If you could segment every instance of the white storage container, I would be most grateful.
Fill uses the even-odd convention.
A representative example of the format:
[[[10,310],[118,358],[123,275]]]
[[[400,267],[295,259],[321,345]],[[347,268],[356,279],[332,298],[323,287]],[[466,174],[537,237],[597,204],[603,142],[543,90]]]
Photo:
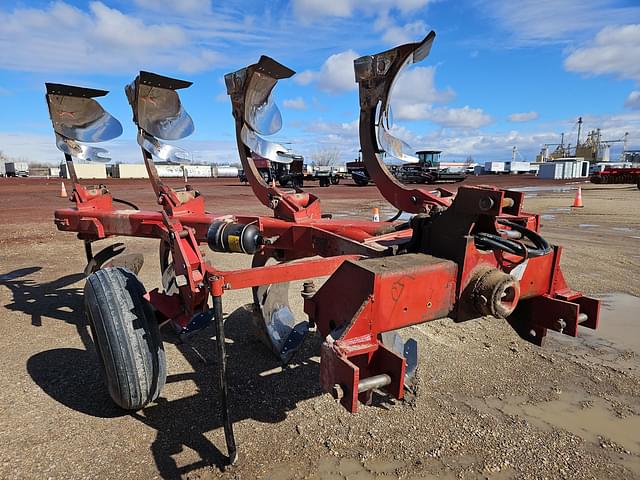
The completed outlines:
[[[538,177],[546,179],[562,179],[564,175],[564,166],[562,162],[549,162],[540,164],[538,171]]]
[[[505,162],[485,162],[485,164],[484,169],[485,173],[491,173],[495,174],[500,173],[504,173],[505,171]]]
[[[159,177],[163,177],[178,178],[183,177],[183,170],[181,165],[174,165],[166,164],[160,165],[156,164],[156,168]]]
[[[225,165],[212,165],[212,172],[214,177],[237,177],[239,172],[237,167]]]
[[[74,162],[74,168],[78,179],[103,179],[107,178],[106,169],[106,165],[99,163],[78,163]],[[70,178],[67,169],[66,163],[62,163],[61,166],[62,178]]]
[[[508,171],[513,174],[523,173],[527,173],[531,170],[531,166],[530,162],[518,161],[513,161],[508,163]]]
[[[113,167],[113,178],[127,178],[131,179],[140,178],[148,178],[148,175],[145,164],[114,164]]]
[[[212,177],[212,170],[210,165],[183,165],[182,167],[185,169],[188,177],[194,177],[199,178],[203,177],[208,178]]]

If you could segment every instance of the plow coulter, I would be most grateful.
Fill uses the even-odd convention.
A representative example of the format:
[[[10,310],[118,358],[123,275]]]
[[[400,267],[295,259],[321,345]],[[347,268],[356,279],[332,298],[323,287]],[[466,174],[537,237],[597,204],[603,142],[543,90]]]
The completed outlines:
[[[103,160],[109,156],[105,149],[84,144],[109,140],[122,133],[122,126],[95,100],[108,92],[47,83],[47,99],[58,148],[64,153],[73,183],[72,207],[55,211],[55,223],[60,230],[78,233],[87,255],[86,310],[111,397],[123,409],[138,410],[159,397],[166,379],[166,361],[159,329],[166,326],[185,339],[211,324],[215,327],[218,391],[230,464],[237,456],[229,410],[233,408],[227,383],[223,307],[225,291],[252,287],[256,333],[283,364],[290,361],[311,331],[322,337],[320,379],[323,390],[332,393],[346,409],[355,413],[360,403],[370,403],[374,389],[401,400],[416,371],[417,347],[415,340],[401,341],[397,329],[446,317],[460,322],[489,315],[506,320],[520,336],[540,346],[548,329],[576,337],[579,326],[597,328],[600,303],[568,287],[559,268],[561,248],[549,244],[540,234],[540,216],[522,211],[523,193],[487,187],[461,187],[455,195],[445,189],[408,188],[393,177],[381,160],[382,151],[400,159],[412,149],[390,133],[390,103],[393,83],[404,67],[427,57],[435,36],[432,31],[422,42],[404,45],[378,54],[361,57],[354,62],[360,101],[359,135],[364,164],[383,197],[399,210],[412,214],[411,221],[377,222],[336,219],[322,212],[320,198],[299,188],[287,191],[265,181],[252,160],[255,156],[282,163],[287,149],[268,138],[281,129],[282,118],[270,95],[277,83],[294,75],[293,71],[265,55],[255,64],[224,76],[231,101],[239,159],[256,198],[274,212],[272,216],[247,216],[224,211],[224,205],[215,205],[220,214],[209,213],[199,192],[187,185],[180,190],[165,185],[156,172],[154,159],[184,161],[186,153],[169,142],[185,138],[195,129],[191,118],[183,107],[178,92],[192,83],[142,71],[125,90],[138,131],[137,139],[159,210],[143,212],[125,200],[114,199],[105,185],[81,186],[73,170],[73,158]],[[142,262],[140,257],[123,255],[121,243],[94,254],[91,243],[114,236],[155,237],[159,242],[162,285],[147,292],[135,275]],[[202,259],[201,244],[217,252],[253,256],[252,269],[223,270]],[[305,280],[302,293],[307,320],[296,318],[289,305],[289,282]],[[318,289],[312,278],[329,277]]]

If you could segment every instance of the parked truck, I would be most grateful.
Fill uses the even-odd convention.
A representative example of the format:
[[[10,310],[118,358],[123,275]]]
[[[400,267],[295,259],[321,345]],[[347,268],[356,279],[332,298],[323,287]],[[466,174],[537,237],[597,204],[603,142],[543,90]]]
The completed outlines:
[[[29,177],[29,166],[27,162],[5,162],[5,169],[7,177]]]
[[[304,169],[305,171],[305,180],[314,181],[318,181],[320,187],[327,187],[331,185],[337,185],[343,177],[343,174],[338,167],[327,165],[323,166],[305,165]]]

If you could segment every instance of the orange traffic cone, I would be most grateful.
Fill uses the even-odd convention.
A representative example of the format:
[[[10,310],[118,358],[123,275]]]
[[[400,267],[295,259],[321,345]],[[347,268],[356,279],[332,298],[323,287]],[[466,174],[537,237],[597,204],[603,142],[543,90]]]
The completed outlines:
[[[579,186],[573,203],[572,208],[581,208],[584,206],[582,200],[581,186],[580,188]]]
[[[376,222],[380,222],[380,219],[379,208],[375,207],[377,208],[373,208],[373,221]]]
[[[61,186],[60,195],[61,198],[67,198],[68,196],[64,182],[61,182]]]

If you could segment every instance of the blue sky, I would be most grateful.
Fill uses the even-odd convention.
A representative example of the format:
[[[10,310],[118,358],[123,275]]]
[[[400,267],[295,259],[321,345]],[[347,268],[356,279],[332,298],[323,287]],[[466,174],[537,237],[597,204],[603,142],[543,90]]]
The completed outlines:
[[[192,87],[181,92],[184,106],[194,119],[197,132],[179,143],[198,161],[237,162],[230,105],[221,80],[224,74],[254,62],[265,53],[298,72],[295,77],[279,82],[274,95],[283,113],[284,127],[273,140],[290,143],[293,149],[310,157],[326,148],[337,149],[345,161],[356,156],[358,102],[351,61],[357,56],[381,51],[399,44],[420,39],[432,28],[438,34],[429,57],[405,73],[397,85],[393,103],[396,134],[416,149],[441,148],[447,159],[507,160],[515,144],[526,159],[533,159],[544,143],[557,143],[561,131],[575,144],[577,116],[585,117],[584,130],[601,127],[604,139],[618,139],[629,131],[630,147],[640,148],[640,6],[637,1],[574,0],[505,2],[501,0],[304,0],[257,2],[226,0],[181,0],[25,1],[3,0],[0,4],[0,149],[10,156],[54,163],[62,157],[56,149],[44,98],[44,81],[101,88],[112,91],[101,103],[122,122],[125,131],[120,138],[104,145],[118,161],[140,160],[130,110],[122,89],[142,69],[195,82]]]

